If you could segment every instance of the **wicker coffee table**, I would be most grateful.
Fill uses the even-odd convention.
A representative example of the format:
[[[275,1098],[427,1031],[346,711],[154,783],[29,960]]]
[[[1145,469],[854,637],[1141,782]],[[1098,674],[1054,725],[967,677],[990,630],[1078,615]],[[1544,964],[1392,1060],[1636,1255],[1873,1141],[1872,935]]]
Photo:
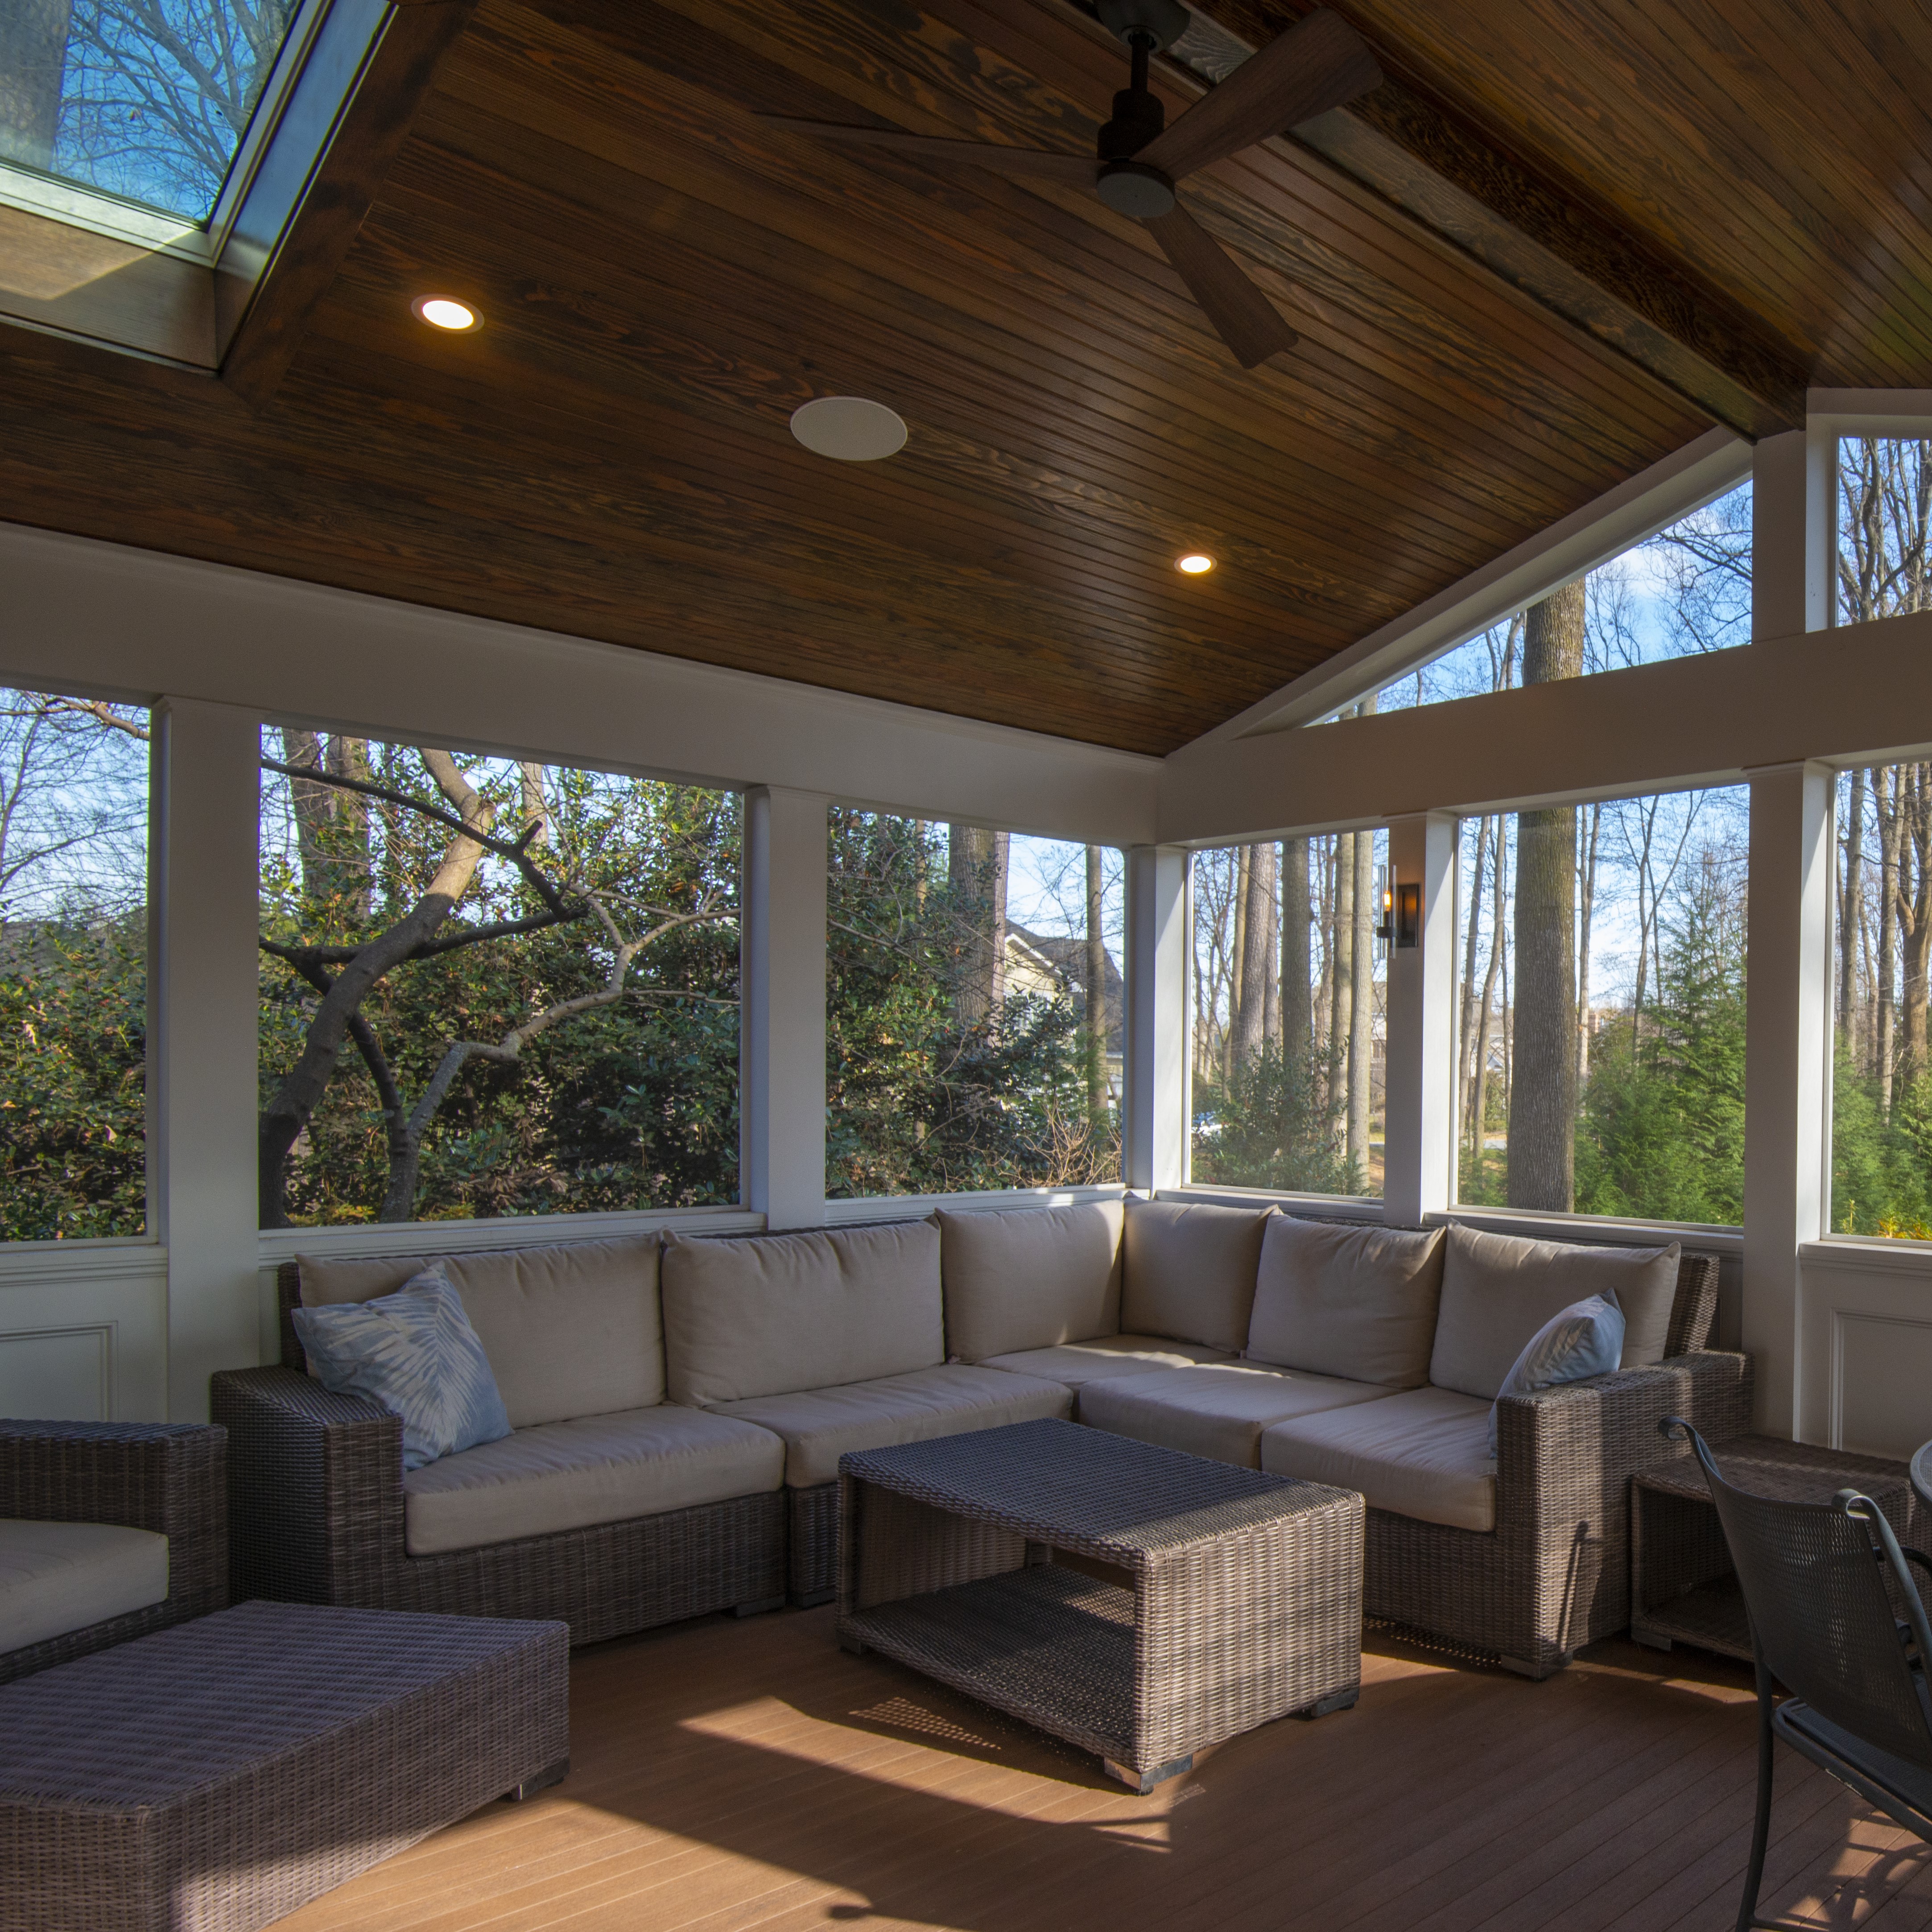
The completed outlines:
[[[842,1456],[838,1635],[848,1649],[877,1651],[1100,1756],[1108,1772],[1141,1792],[1187,1771],[1210,1746],[1289,1712],[1316,1716],[1354,1704],[1359,1694],[1364,1502],[1357,1493],[1221,1464],[1061,1420],[1040,1420]]]
[[[1676,1642],[1749,1661],[1752,1654],[1748,1620],[1722,1531],[1700,1467],[1689,1454],[1644,1469],[1633,1478],[1630,1519],[1631,1543],[1631,1638],[1649,1647],[1667,1651]],[[1916,1503],[1906,1462],[1762,1436],[1746,1436],[1712,1445],[1713,1455],[1726,1479],[1744,1490],[1786,1501],[1825,1504],[1846,1487],[1870,1495],[1904,1543],[1917,1544],[1924,1534],[1924,1511]]]
[[[0,1686],[0,1932],[252,1932],[496,1797],[526,1796],[565,1774],[568,1752],[566,1625],[256,1601],[184,1623]]]

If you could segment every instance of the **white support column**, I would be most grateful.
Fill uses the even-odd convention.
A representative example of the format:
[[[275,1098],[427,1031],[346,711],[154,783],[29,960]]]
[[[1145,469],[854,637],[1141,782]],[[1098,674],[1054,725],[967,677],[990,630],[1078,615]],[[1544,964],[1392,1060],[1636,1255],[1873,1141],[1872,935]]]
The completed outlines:
[[[741,898],[741,1201],[776,1229],[820,1226],[825,1220],[826,997],[826,938],[829,800],[826,795],[770,786],[748,790],[745,798],[743,881]]]
[[[1742,1346],[1756,1358],[1757,1426],[1770,1434],[1792,1435],[1802,1408],[1801,1244],[1820,1238],[1828,1219],[1831,880],[1834,775],[1822,765],[1803,764],[1759,770],[1750,775],[1749,861]]]
[[[197,700],[172,699],[156,707],[151,848],[149,1178],[150,1220],[168,1255],[168,1408],[171,1420],[206,1420],[212,1372],[256,1365],[259,1354],[256,1162],[258,980],[256,958],[260,719],[251,711]]]
[[[1180,1186],[1186,1179],[1190,1106],[1187,993],[1189,854],[1180,848],[1141,846],[1128,849],[1126,868],[1125,1113],[1123,1178],[1130,1187],[1149,1190]]]
[[[1454,1138],[1455,861],[1457,822],[1451,814],[1431,813],[1396,819],[1389,826],[1389,874],[1392,891],[1406,884],[1420,886],[1420,929],[1414,947],[1390,946],[1387,962],[1384,1214],[1390,1223],[1412,1226],[1450,1205]]]
[[[1756,1358],[1757,1426],[1778,1436],[1796,1433],[1804,1381],[1800,1244],[1818,1238],[1828,1224],[1831,1021],[1830,928],[1834,796],[1832,772],[1818,764],[1793,764],[1751,771],[1749,858],[1742,1346]],[[1753,640],[1824,628],[1832,622],[1834,556],[1834,439],[1813,429],[1765,439],[1754,458]]]

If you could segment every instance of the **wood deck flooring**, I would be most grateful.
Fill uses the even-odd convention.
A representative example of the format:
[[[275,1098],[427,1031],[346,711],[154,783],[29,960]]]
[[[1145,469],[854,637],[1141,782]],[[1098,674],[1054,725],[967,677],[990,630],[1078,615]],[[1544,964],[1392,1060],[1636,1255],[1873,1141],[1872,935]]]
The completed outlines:
[[[581,1652],[572,1666],[574,1772],[565,1784],[525,1805],[494,1804],[284,1921],[288,1932],[792,1932],[847,1924],[977,1932],[1129,1932],[1141,1927],[1234,1932],[1342,1927],[1372,1932],[1716,1932],[1732,1924],[1748,1838],[1755,1738],[1747,1671],[1682,1649],[1666,1657],[1612,1641],[1542,1685],[1472,1669],[1372,1636],[1359,1706],[1311,1724],[1290,1718],[1230,1743],[1192,1774],[1141,1798],[1100,1776],[1095,1762],[880,1658],[839,1652],[829,1610],[700,1622]],[[1782,1749],[1765,1906],[1796,1926],[1915,1932],[1932,1924],[1932,1853]]]

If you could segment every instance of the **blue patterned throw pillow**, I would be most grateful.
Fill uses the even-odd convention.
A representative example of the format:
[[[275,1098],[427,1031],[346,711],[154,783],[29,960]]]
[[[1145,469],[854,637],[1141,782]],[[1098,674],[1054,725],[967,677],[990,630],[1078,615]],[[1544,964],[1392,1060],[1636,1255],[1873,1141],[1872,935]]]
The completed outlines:
[[[296,1309],[292,1318],[314,1374],[329,1390],[370,1398],[403,1418],[404,1468],[413,1471],[448,1454],[508,1436],[512,1432],[492,1370],[459,1297],[439,1269],[430,1268],[389,1294],[368,1300]]]
[[[1524,1394],[1617,1370],[1621,1359],[1625,1335],[1625,1318],[1613,1300],[1596,1294],[1563,1310],[1544,1324],[1524,1348],[1498,1391],[1498,1396]],[[1497,1455],[1497,1406],[1492,1402],[1489,1418],[1489,1455]]]

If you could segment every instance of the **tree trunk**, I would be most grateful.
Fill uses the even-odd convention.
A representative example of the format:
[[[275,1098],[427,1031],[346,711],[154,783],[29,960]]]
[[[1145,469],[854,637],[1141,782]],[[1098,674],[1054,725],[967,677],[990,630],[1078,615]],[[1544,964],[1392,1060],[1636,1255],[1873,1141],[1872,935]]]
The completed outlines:
[[[1348,1046],[1349,1107],[1347,1142],[1348,1157],[1357,1164],[1364,1186],[1368,1186],[1372,1110],[1374,928],[1378,908],[1373,883],[1374,835],[1364,832],[1355,835],[1352,968],[1351,1028]]]
[[[1493,886],[1491,946],[1484,980],[1476,1047],[1477,1062],[1472,1098],[1472,1144],[1476,1174],[1480,1179],[1486,1158],[1486,1137],[1490,1066],[1495,1003],[1504,948],[1506,886],[1504,821],[1498,817],[1492,859]]]
[[[1475,999],[1475,974],[1481,907],[1484,890],[1492,819],[1486,814],[1478,820],[1478,839],[1467,894],[1468,924],[1465,938],[1464,962],[1460,992],[1457,1069],[1457,1091],[1460,1108],[1466,1118],[1474,1090],[1475,1042],[1478,1037]]]
[[[1280,1005],[1283,1050],[1291,1096],[1306,1082],[1312,1032],[1309,840],[1304,838],[1286,841],[1282,847],[1282,904]]]
[[[0,8],[0,159],[46,172],[52,169],[62,94],[70,10],[70,0],[8,0]]]
[[[1328,1044],[1331,1104],[1345,1136],[1352,1108],[1349,1050],[1353,1030],[1355,834],[1341,834],[1335,841],[1334,883],[1330,947],[1331,965],[1330,1032]]]
[[[1862,896],[1863,825],[1867,772],[1862,766],[1852,771],[1846,811],[1844,846],[1844,869],[1839,901],[1838,1028],[1841,1036],[1850,1044],[1853,1027],[1858,924],[1858,914]]]
[[[1279,1049],[1281,1040],[1282,1022],[1280,976],[1282,848],[1272,843],[1268,848],[1268,865],[1274,882],[1267,910],[1268,938],[1264,955],[1264,1040]]]
[[[288,780],[303,894],[310,902],[320,903],[332,897],[336,886],[331,838],[338,794],[334,788],[315,781],[292,776]],[[294,768],[320,770],[326,768],[323,748],[316,734],[304,728],[284,727],[280,730],[283,763]]]
[[[332,794],[335,832],[332,843],[335,862],[334,887],[356,917],[365,920],[372,915],[374,898],[374,884],[370,837],[370,800],[352,791],[338,790]],[[338,776],[367,783],[372,776],[367,740],[335,734],[328,742],[328,768]]]
[[[1576,1058],[1574,1090],[1580,1106],[1589,1070],[1590,1016],[1590,951],[1602,814],[1600,802],[1588,806],[1580,868],[1580,906],[1577,958]]]
[[[992,1018],[1004,994],[1009,835],[955,824],[949,827],[949,881],[958,922],[956,1019],[962,1029],[983,1024]]]
[[[1895,964],[1898,946],[1898,900],[1901,816],[1898,803],[1901,766],[1880,767],[1875,776],[1875,801],[1880,839],[1880,932],[1876,962],[1878,969],[1876,1066],[1882,1108],[1888,1116],[1892,1106],[1895,1068]]]
[[[1258,1058],[1265,1041],[1268,988],[1276,979],[1274,950],[1274,847],[1270,844],[1246,848],[1241,869],[1245,886],[1240,933],[1238,1006],[1231,1016],[1234,1034],[1233,1065],[1245,1068]]]
[[[1576,995],[1575,946],[1576,824],[1574,807],[1520,813],[1518,820],[1515,928],[1515,1019],[1510,1114],[1508,1202],[1513,1208],[1568,1212],[1573,1204],[1576,1085]],[[1529,609],[1526,622],[1522,673],[1525,686],[1576,677],[1582,673],[1585,627],[1585,591],[1580,579]]]
[[[1922,764],[1910,767],[1909,842],[1901,850],[1900,898],[1906,898],[1906,863],[1912,874],[1908,911],[1900,909],[1905,939],[1902,973],[1903,1046],[1900,1058],[1900,1076],[1908,1083],[1924,1076],[1928,1070],[1928,954],[1932,954],[1932,766]]]
[[[1084,992],[1088,1118],[1096,1127],[1104,1121],[1108,1109],[1106,1062],[1108,1030],[1106,997],[1106,954],[1105,947],[1103,856],[1101,848],[1089,844],[1085,849],[1085,904]]]

